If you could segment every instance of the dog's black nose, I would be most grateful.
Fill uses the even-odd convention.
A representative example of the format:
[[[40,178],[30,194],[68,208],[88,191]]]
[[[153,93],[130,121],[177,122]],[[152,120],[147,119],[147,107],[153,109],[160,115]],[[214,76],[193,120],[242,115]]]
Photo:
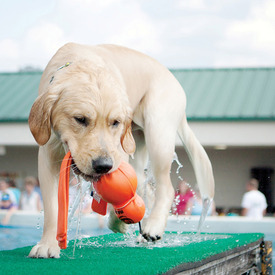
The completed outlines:
[[[100,157],[95,160],[92,161],[92,166],[94,171],[98,174],[104,174],[111,170],[113,166],[113,163],[111,159],[109,158],[104,158]]]

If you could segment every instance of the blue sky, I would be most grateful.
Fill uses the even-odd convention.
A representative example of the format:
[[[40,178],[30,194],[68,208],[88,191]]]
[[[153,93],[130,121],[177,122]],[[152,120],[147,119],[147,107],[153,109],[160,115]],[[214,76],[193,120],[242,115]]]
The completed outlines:
[[[148,54],[170,68],[238,67],[275,66],[275,1],[271,0],[46,0],[1,0],[0,18],[1,22],[0,43],[0,71],[16,71],[29,65],[43,69],[56,50],[67,42],[72,41],[85,44],[113,43],[130,47]]]

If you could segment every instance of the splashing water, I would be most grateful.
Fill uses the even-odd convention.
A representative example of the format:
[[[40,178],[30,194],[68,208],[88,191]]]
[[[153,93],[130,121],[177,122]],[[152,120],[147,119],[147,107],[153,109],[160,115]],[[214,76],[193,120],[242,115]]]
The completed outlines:
[[[206,241],[221,239],[227,239],[233,237],[229,235],[225,235],[199,234],[199,235],[194,233],[186,234],[174,234],[169,233],[163,235],[162,239],[156,242],[143,242],[137,243],[137,237],[136,232],[132,233],[125,234],[124,240],[113,241],[115,242],[109,242],[103,243],[95,239],[92,241],[85,243],[84,245],[107,248],[110,247],[137,247],[146,248],[150,249],[157,248],[179,247],[186,246],[192,243],[198,243]]]
[[[136,236],[137,225],[131,225],[128,230],[128,233],[124,235],[124,240],[105,244],[103,246],[138,247],[146,247],[150,248],[157,247],[170,247],[187,245],[192,242],[201,242],[207,240],[211,240],[215,238],[229,238],[225,235],[217,236],[216,234],[215,237],[207,234],[200,234],[203,225],[212,201],[207,198],[203,198],[203,208],[198,225],[197,234],[194,227],[194,233],[188,234],[181,234],[184,230],[184,229],[174,234],[164,234],[162,239],[157,242],[153,242],[137,243],[137,234]],[[95,241],[93,242],[82,241],[81,230],[81,218],[82,202],[85,195],[91,189],[91,183],[84,180],[80,177],[76,176],[78,183],[76,187],[77,189],[77,193],[73,202],[69,210],[68,219],[68,235],[72,227],[72,223],[76,223],[76,230],[74,240],[73,254],[72,256],[74,259],[76,246],[80,247],[85,245],[102,246]],[[144,200],[146,205],[150,204],[149,197],[150,199],[150,193],[154,192],[156,188],[156,182],[152,170],[150,160],[144,171],[146,176],[144,183]],[[176,171],[178,178],[181,182],[183,180],[180,171],[183,167],[175,152],[172,163],[176,163],[177,166]],[[179,217],[177,214],[179,224],[183,219],[183,225],[185,225],[191,220],[190,216],[183,216]],[[172,207],[172,211],[176,208],[179,203],[179,196],[175,198]],[[190,184],[186,183],[194,196],[196,199],[196,194]],[[150,208],[146,207],[145,218],[150,214]],[[77,217],[73,216],[78,208]]]
[[[86,181],[83,179],[79,177],[77,177],[78,184],[74,187],[76,188],[79,187],[76,196],[74,200],[68,216],[68,220],[71,221],[74,215],[76,210],[79,206],[81,201],[88,190],[90,189],[91,183]]]
[[[201,231],[208,212],[210,208],[212,202],[213,201],[207,198],[203,198],[202,213],[201,213],[199,221],[197,230],[198,232],[196,233],[200,234]],[[179,160],[177,155],[175,151],[172,163],[175,162],[178,166],[176,170],[176,174],[178,175],[178,179],[181,181],[183,181],[183,179],[180,174],[180,169],[184,167],[183,166]],[[178,214],[176,212],[177,206],[179,204],[180,200],[180,196],[179,195],[175,197],[175,198],[172,205],[172,212],[176,213],[177,218],[178,222],[179,223],[180,223],[180,219]],[[193,195],[194,198],[196,199],[197,196],[195,191],[194,191],[189,183],[186,183],[186,184],[191,191]],[[183,216],[184,222],[186,225],[186,217]],[[186,209],[189,210],[191,209]]]
[[[43,215],[44,211],[42,210],[41,210],[38,217],[36,227],[37,230],[40,230],[43,224],[43,219],[40,218],[42,218],[44,214]]]
[[[175,151],[174,154],[173,158],[172,163],[175,162],[176,162],[178,166],[176,172],[177,176],[178,174],[178,179],[181,180],[183,180],[183,178],[179,175],[181,167],[182,169],[183,167],[183,166],[178,159],[178,157]]]
[[[152,190],[154,192],[156,188],[156,183],[152,170],[150,161],[148,161],[148,163],[144,171],[146,176],[144,183],[145,197],[144,195],[146,207],[147,205],[148,207],[148,196],[150,199],[150,194],[149,196],[147,195],[148,191]],[[202,211],[198,225],[197,229],[198,233],[200,233],[202,229],[205,220],[208,212],[211,205],[212,201],[207,198],[203,198],[203,206]],[[176,211],[178,205],[180,201],[180,197],[179,195],[174,198],[170,213],[175,213],[175,214],[177,218],[177,222],[180,223],[182,219],[184,224],[187,224],[188,220],[192,219],[188,216],[179,216],[177,212]],[[183,181],[180,171],[183,167],[182,163],[180,162],[176,153],[175,151],[174,154],[172,164],[174,163],[177,165],[176,169],[176,173],[178,177],[178,180]],[[188,187],[192,193],[194,198],[196,199],[197,197],[196,193],[192,188],[192,187],[189,183],[185,183]],[[150,210],[147,206],[146,209],[145,217],[148,217],[150,213]],[[186,209],[189,211],[192,209]],[[194,230],[195,232],[195,227]]]
[[[180,223],[182,218],[185,220],[186,218],[185,216],[181,216],[181,220],[180,217],[176,210],[177,210],[177,206],[179,205],[180,201],[180,195],[177,195],[174,199],[174,201],[173,201],[170,213],[175,213],[174,216],[175,214],[177,218],[177,222]],[[174,154],[172,162],[172,165],[175,162],[177,166],[176,173],[178,175],[178,179],[179,181],[183,181],[183,179],[180,174],[180,169],[184,167],[183,166],[179,160],[177,155],[175,151]],[[185,183],[191,191],[194,195],[194,192],[189,183]],[[179,189],[176,189],[177,192],[179,192]]]

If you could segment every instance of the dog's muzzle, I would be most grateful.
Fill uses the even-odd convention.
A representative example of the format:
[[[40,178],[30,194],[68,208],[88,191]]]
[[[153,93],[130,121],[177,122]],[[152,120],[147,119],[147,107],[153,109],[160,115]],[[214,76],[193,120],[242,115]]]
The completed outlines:
[[[113,167],[113,160],[112,162],[111,158],[101,157],[98,158],[92,161],[92,167],[96,174],[105,174],[109,172]]]
[[[111,159],[110,158],[100,157],[92,161],[92,165],[93,173],[91,174],[86,174],[84,173],[79,169],[73,159],[72,162],[72,169],[75,174],[80,176],[85,179],[83,180],[90,181],[98,181],[102,175],[107,173],[112,169],[113,165],[113,163]]]

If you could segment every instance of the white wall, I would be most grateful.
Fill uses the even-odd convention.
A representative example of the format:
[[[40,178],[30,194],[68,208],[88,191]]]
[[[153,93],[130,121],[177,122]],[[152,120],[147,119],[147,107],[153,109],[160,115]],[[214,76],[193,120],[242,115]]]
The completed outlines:
[[[230,148],[226,150],[216,150],[209,148],[206,149],[213,166],[214,173],[216,184],[216,189],[215,202],[218,207],[236,207],[240,206],[242,196],[245,191],[245,184],[250,175],[250,168],[257,166],[270,166],[275,168],[275,147],[270,147],[268,148]],[[6,155],[0,157],[0,174],[5,171],[10,172],[17,172],[19,176],[18,183],[22,184],[23,178],[30,175],[37,176],[37,162],[38,146],[6,146]],[[183,167],[180,171],[180,175],[194,186],[196,181],[193,170],[185,151],[182,147],[177,147],[176,151]],[[176,166],[174,163],[171,174],[174,186],[176,186],[178,181],[176,171]],[[273,178],[273,186],[275,182],[275,175]]]
[[[36,144],[35,140],[32,135],[29,128],[28,123],[0,123],[0,145],[9,146],[19,146],[17,145],[23,146],[21,145],[28,146],[35,146]]]
[[[19,187],[23,186],[23,179],[27,176],[33,176],[37,177],[38,173],[38,146],[6,146],[6,155],[0,155],[0,174],[4,173],[2,172],[17,173],[19,177],[15,179],[20,186]]]
[[[274,121],[206,121],[192,121],[188,123],[202,145],[211,147],[219,145],[233,146],[254,147],[258,146],[265,147],[275,147],[275,125]],[[182,145],[178,140],[176,145]]]
[[[274,121],[220,121],[198,122],[192,121],[188,123],[203,146],[214,146],[218,145],[237,146],[249,146],[253,147],[258,146],[262,146],[275,147],[275,132]],[[29,129],[28,123],[0,123],[0,145],[9,146],[25,145],[26,146],[35,146],[36,143]],[[177,145],[181,145],[179,138],[177,141]]]

